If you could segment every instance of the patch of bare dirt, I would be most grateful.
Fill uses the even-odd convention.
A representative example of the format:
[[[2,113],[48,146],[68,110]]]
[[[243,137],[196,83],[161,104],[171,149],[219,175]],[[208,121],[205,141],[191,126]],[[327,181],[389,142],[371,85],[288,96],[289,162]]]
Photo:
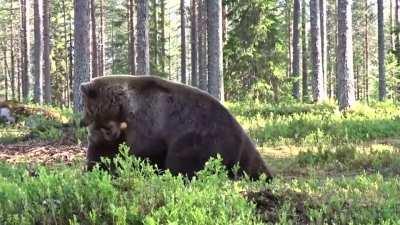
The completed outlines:
[[[304,224],[310,224],[310,220],[307,214],[307,210],[305,206],[305,198],[307,197],[297,193],[286,193],[278,195],[274,194],[268,189],[265,189],[257,191],[252,191],[245,193],[245,197],[250,201],[256,204],[258,214],[259,214],[264,222],[274,224],[279,222],[279,211],[284,202],[290,201],[291,205],[294,209],[295,214],[291,216],[296,225],[297,224],[303,225]]]
[[[10,144],[0,144],[0,161],[4,161],[10,163],[27,163],[42,164],[51,165],[57,163],[61,163],[70,164],[77,160],[83,159],[85,155],[85,148],[81,146],[77,145],[65,145],[57,143],[28,142],[22,142],[24,143]]]

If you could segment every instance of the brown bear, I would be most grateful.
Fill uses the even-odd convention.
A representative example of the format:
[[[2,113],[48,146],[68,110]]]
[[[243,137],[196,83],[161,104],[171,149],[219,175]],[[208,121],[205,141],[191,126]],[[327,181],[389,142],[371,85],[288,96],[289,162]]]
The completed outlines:
[[[175,174],[180,173],[190,176],[203,168],[206,161],[211,157],[220,154],[224,165],[229,169],[233,168],[235,164],[239,164],[240,172],[245,172],[252,178],[257,178],[264,173],[268,178],[272,178],[272,173],[265,163],[249,137],[228,110],[217,100],[205,92],[189,86],[169,81],[153,76],[138,76],[116,75],[96,78],[89,82],[81,85],[81,91],[83,95],[84,109],[84,121],[89,127],[89,143],[87,157],[89,168],[95,163],[99,161],[100,156],[112,157],[117,153],[119,144],[125,141],[131,148],[132,154],[138,157],[147,159],[162,169],[168,169]],[[104,138],[92,138],[101,136],[98,125],[105,121],[113,121],[119,123],[126,122],[127,127],[124,131],[124,135],[113,141],[108,141]]]

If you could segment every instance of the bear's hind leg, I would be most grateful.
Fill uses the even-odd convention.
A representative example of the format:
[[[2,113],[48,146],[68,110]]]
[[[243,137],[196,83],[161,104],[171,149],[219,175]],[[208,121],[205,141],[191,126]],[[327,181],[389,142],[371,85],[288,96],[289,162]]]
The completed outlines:
[[[189,177],[193,177],[195,174],[197,172],[204,168],[205,162],[212,156],[210,150],[210,146],[207,145],[207,141],[201,135],[191,132],[193,133],[188,133],[178,139],[169,147],[165,162],[165,167],[171,171],[171,173],[176,175],[180,173]]]

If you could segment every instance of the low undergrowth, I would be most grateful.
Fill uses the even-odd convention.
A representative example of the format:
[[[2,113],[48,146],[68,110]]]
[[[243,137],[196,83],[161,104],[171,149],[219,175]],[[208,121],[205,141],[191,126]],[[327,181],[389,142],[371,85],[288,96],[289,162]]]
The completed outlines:
[[[384,178],[379,174],[361,174],[354,177],[296,179],[286,180],[279,177],[269,184],[265,180],[253,181],[246,179],[235,181],[229,180],[219,158],[208,162],[205,169],[191,180],[181,176],[172,176],[168,171],[160,175],[156,174],[153,167],[146,163],[128,156],[125,146],[121,154],[115,161],[117,168],[115,177],[97,169],[91,172],[84,172],[76,167],[55,166],[51,168],[39,166],[35,168],[19,165],[11,166],[0,163],[0,224],[8,225],[41,224],[209,224],[398,224],[400,220],[400,180],[396,178]]]

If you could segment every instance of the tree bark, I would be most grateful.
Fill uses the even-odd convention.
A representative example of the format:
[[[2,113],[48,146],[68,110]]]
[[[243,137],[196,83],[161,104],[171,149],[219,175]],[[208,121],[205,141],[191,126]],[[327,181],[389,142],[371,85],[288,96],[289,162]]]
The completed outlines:
[[[312,65],[313,83],[312,88],[313,86],[313,98],[315,102],[320,102],[324,101],[326,97],[323,82],[322,54],[321,46],[320,16],[319,9],[319,0],[310,0],[310,14],[311,36],[311,55]]]
[[[385,99],[386,95],[386,89],[385,68],[385,49],[384,28],[384,13],[383,0],[377,0],[378,10],[378,51],[379,71],[379,100],[382,101]]]
[[[364,77],[364,82],[365,90],[364,97],[368,103],[369,100],[369,42],[369,36],[368,31],[369,33],[368,26],[369,21],[368,18],[368,3],[369,2],[365,1],[365,17],[364,35],[365,33],[364,40]]]
[[[307,59],[309,55],[307,50],[307,46],[308,40],[307,35],[306,16],[306,1],[302,0],[302,91],[303,101],[305,101],[308,97],[308,80],[307,82],[308,76],[308,61]]]
[[[186,30],[185,19],[185,2],[184,0],[180,0],[180,12],[181,32],[181,83],[186,84],[187,80],[186,73],[186,35],[185,28]]]
[[[64,62],[66,66],[65,82],[64,87],[64,93],[63,91],[64,100],[67,106],[71,105],[70,104],[69,93],[71,88],[69,84],[70,83],[69,79],[70,79],[68,71],[70,70],[71,64],[69,64],[68,56],[68,52],[67,55],[67,57],[65,57]],[[69,46],[68,37],[67,22],[67,18],[66,9],[65,0],[62,0],[62,8],[63,16],[64,36],[64,45],[65,51],[69,52],[68,51]]]
[[[161,7],[160,16],[160,25],[161,35],[160,39],[161,45],[161,52],[160,59],[161,71],[164,76],[165,74],[165,62],[166,54],[165,45],[166,41],[165,32],[165,0],[160,0],[160,9]]]
[[[351,8],[352,4],[352,0],[338,0],[338,35],[339,33],[338,42],[338,60],[337,64],[338,70],[338,74],[337,74],[339,83],[338,90],[339,110],[345,110],[352,106],[355,102],[354,78],[353,69],[353,63],[352,28],[352,13]]]
[[[400,6],[400,0],[395,0],[395,19],[396,31],[395,38],[396,50],[396,54],[398,62],[399,65],[400,63],[400,20],[399,16]]]
[[[288,32],[288,55],[287,74],[286,74],[288,78],[292,73],[292,58],[293,54],[292,49],[292,20],[291,7],[288,0],[287,5],[287,14]]]
[[[207,24],[206,20],[207,14],[206,0],[199,0],[198,9],[198,24],[199,28],[198,37],[198,46],[199,68],[199,88],[203,90],[208,92],[208,83],[207,62],[207,53],[206,48],[207,50]]]
[[[300,85],[299,81],[300,71],[300,30],[299,25],[300,27],[301,9],[301,0],[294,0],[293,13],[293,38],[292,45],[293,51],[292,72],[292,78],[294,79],[293,84],[292,91],[292,95],[295,99],[299,100],[300,98]]]
[[[91,35],[92,39],[91,41],[92,47],[91,56],[92,76],[90,77],[94,78],[98,76],[98,52],[97,47],[96,22],[96,5],[95,0],[91,0]]]
[[[197,66],[198,59],[198,48],[197,50],[198,44],[198,38],[197,25],[196,0],[191,0],[191,72],[192,78],[191,80],[192,86],[197,87],[198,85],[198,71],[197,73],[198,65]]]
[[[74,46],[75,52],[74,75],[74,108],[75,112],[82,112],[83,108],[82,101],[82,97],[80,91],[80,85],[84,82],[89,81],[90,75],[89,69],[90,65],[90,49],[90,35],[89,31],[90,27],[90,1],[84,0],[75,0],[74,13],[75,17],[74,22],[74,29],[75,27],[74,38],[75,42]]]
[[[98,60],[98,75],[100,76],[104,76],[104,68],[105,66],[104,61],[105,57],[105,53],[104,49],[105,49],[104,45],[105,45],[104,35],[105,23],[104,25],[105,20],[104,15],[104,4],[103,0],[100,0],[100,12],[99,37],[99,41]],[[132,66],[135,67],[135,64]],[[134,45],[132,48],[134,49]]]
[[[43,53],[42,55],[43,59],[43,63],[42,67],[44,80],[44,100],[46,104],[51,104],[51,89],[50,60],[50,29],[49,25],[50,19],[50,4],[49,0],[43,0],[43,17],[42,21],[43,25]]]
[[[41,23],[42,17],[42,0],[34,0],[34,5],[33,3],[34,9],[34,44],[33,71],[35,79],[34,86],[34,100],[36,103],[43,104],[43,76],[41,68],[42,66],[42,53],[43,49],[42,48],[42,21]]]
[[[27,9],[28,7],[27,0],[20,0],[20,8],[21,30],[21,62],[22,84],[22,93],[24,101],[27,101],[29,96],[29,75],[28,71],[29,59],[28,54],[29,56],[28,36],[27,27],[30,23],[27,23]]]
[[[222,49],[223,45],[222,38],[222,1],[218,0],[219,1],[211,0],[207,0],[207,17],[208,21],[207,25],[208,29],[208,64],[209,84],[209,88],[210,94],[220,101],[224,101],[223,84],[223,56]]]
[[[320,0],[320,13],[321,33],[321,46],[322,58],[322,62],[323,80],[324,90],[326,93],[327,79],[327,52],[328,54],[327,45],[327,0]]]
[[[12,100],[16,100],[16,92],[15,87],[16,89],[15,80],[16,82],[15,66],[14,41],[14,31],[13,18],[14,12],[13,5],[13,1],[10,1],[10,15],[9,19],[10,23],[10,61],[11,59],[10,66],[10,71],[11,91],[11,98]]]
[[[149,4],[147,0],[137,0],[137,11],[136,9],[137,14],[136,37],[136,55],[137,53],[136,60],[137,65],[136,68],[136,73],[139,75],[150,75],[149,48]]]
[[[9,100],[8,95],[8,73],[9,69],[8,71],[7,55],[6,47],[4,47],[3,50],[4,55],[3,60],[4,73],[5,79],[4,78],[5,94],[5,100],[7,101]]]
[[[135,67],[136,63],[135,58],[135,41],[134,22],[134,5],[133,0],[128,0],[128,5],[127,3],[128,11],[128,58],[128,66],[129,74],[134,75],[135,73]]]

